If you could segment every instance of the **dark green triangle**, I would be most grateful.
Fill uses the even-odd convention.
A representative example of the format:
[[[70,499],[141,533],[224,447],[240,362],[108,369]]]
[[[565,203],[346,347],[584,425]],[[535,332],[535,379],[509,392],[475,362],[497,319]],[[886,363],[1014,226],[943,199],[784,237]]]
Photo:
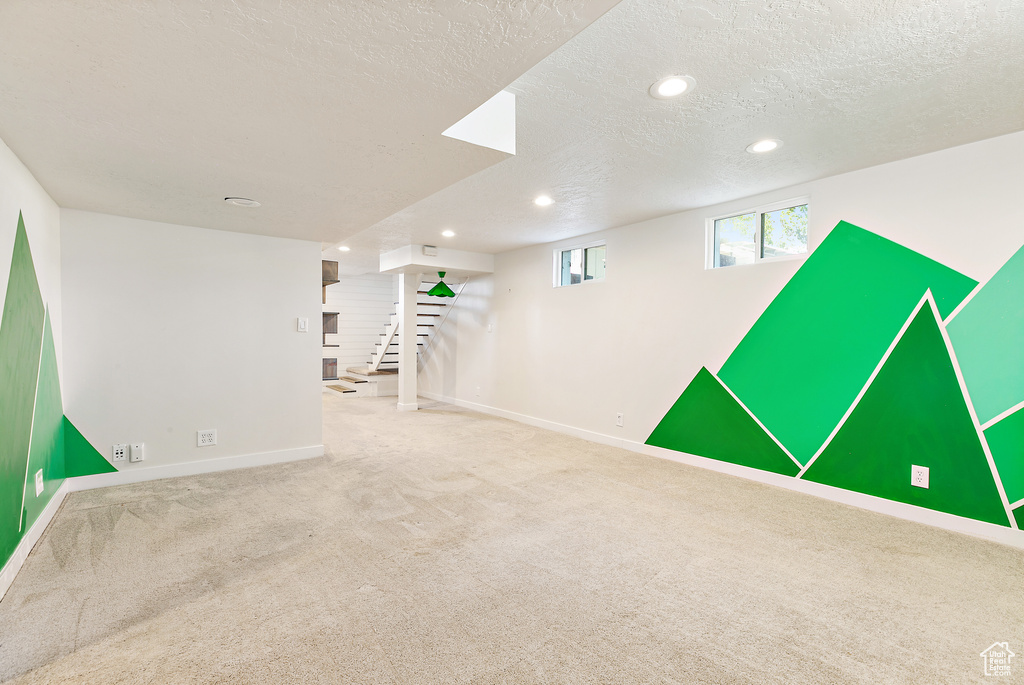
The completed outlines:
[[[977,284],[973,280],[914,251],[851,224],[841,221],[812,253],[750,329],[722,367],[718,376],[790,452],[804,465],[815,454],[844,415],[913,308],[930,288],[944,316],[952,311]]]
[[[77,428],[65,416],[64,421],[65,471],[67,477],[73,477],[103,473],[116,472],[116,468],[109,462],[88,442]]]
[[[973,421],[969,413],[933,311],[927,305],[922,307],[858,404],[829,445],[805,473],[803,479],[1000,525],[1008,525],[1007,515]],[[911,465],[929,467],[929,489],[911,486]]]
[[[1013,510],[1013,513],[1019,529],[1024,529],[1024,505],[1022,505]]]
[[[646,444],[787,475],[796,475],[798,467],[706,368],[702,368],[648,438]]]
[[[1015,412],[985,430],[985,436],[992,454],[1007,496],[1011,503],[1024,499],[1024,409]]]
[[[63,411],[55,348],[48,312],[44,320],[44,332],[35,402],[29,459],[25,482],[24,503],[26,527],[32,525],[65,479],[65,462],[63,433]],[[43,473],[44,491],[36,496],[35,475],[40,469]]]
[[[23,498],[38,370],[44,322],[44,308],[23,220],[19,215],[2,317],[0,321],[0,564],[5,563],[16,547],[22,535]]]

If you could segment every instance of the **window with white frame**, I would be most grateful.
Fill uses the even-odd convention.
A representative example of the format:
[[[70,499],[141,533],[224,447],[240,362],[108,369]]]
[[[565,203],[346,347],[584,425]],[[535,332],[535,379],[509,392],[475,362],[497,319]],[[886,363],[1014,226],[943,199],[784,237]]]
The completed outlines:
[[[711,268],[757,263],[763,261],[807,253],[808,213],[809,204],[807,197],[764,206],[754,209],[709,219],[707,226],[708,247],[707,266]]]
[[[587,281],[603,280],[605,276],[606,245],[602,243],[595,243],[577,247],[554,250],[554,287],[578,284]]]

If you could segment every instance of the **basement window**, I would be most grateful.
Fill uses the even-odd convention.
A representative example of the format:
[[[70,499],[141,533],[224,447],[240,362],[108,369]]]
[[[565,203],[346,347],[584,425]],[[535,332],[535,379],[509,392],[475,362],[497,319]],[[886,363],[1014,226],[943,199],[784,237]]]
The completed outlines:
[[[807,198],[802,198],[764,206],[744,212],[707,219],[707,268],[712,268],[757,263],[764,261],[796,256],[807,252],[808,214],[809,204]]]
[[[554,252],[554,287],[578,284],[587,281],[593,281],[604,280],[605,275],[606,246],[603,242],[556,250]]]

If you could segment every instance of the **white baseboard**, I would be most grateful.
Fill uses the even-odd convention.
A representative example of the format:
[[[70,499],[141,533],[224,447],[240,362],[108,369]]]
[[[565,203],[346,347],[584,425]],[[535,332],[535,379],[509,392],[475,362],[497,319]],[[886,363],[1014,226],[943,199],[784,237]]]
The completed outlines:
[[[37,519],[22,538],[11,557],[0,572],[0,600],[4,597],[31,551],[59,509],[66,495],[71,491],[68,480],[64,480]]]
[[[321,444],[305,447],[179,463],[137,469],[130,467],[116,472],[75,477],[67,480],[71,492],[154,480],[203,474],[308,459],[323,456],[325,447]]]
[[[423,397],[565,434],[601,444],[618,447],[634,452],[736,476],[903,519],[977,537],[1015,547],[1024,549],[1024,531],[980,521],[860,493],[721,461],[648,445],[644,443],[615,437],[481,404],[444,396],[434,393],[420,392]]]

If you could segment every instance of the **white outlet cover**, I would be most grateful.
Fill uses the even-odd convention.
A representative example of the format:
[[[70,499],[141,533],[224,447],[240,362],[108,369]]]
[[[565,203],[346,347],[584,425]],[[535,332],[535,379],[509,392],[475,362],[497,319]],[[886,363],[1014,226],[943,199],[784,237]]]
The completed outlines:
[[[305,317],[299,317],[297,320],[297,332],[308,332],[309,328],[309,319]]]
[[[139,462],[145,460],[145,450],[144,443],[134,443],[130,445],[130,451],[129,462]]]
[[[43,471],[40,468],[35,474],[35,491],[37,497],[41,495],[44,489]]]
[[[929,468],[912,464],[911,484],[914,486],[929,489]]]
[[[128,444],[115,444],[112,448],[112,461],[122,461],[126,460],[128,451]]]
[[[217,445],[217,431],[214,429],[209,429],[207,430],[201,430],[197,432],[197,446],[199,447]]]

